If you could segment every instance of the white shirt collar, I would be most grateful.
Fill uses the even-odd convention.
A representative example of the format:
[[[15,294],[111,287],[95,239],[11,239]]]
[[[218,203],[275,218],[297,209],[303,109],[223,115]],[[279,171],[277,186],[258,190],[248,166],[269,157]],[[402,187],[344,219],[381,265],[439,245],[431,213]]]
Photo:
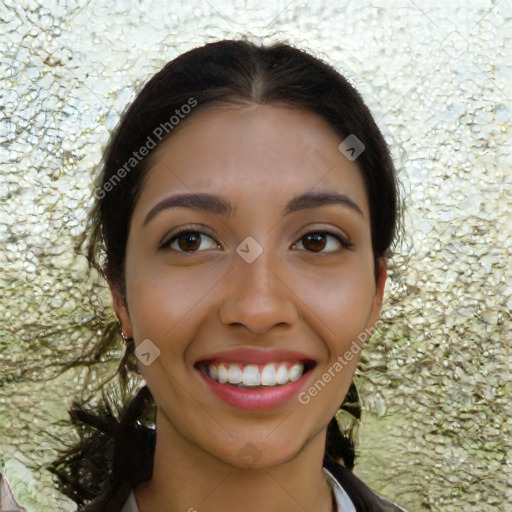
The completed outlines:
[[[326,468],[323,468],[324,474],[330,486],[334,491],[337,505],[337,512],[357,512],[347,493],[346,492],[334,477]],[[122,512],[139,512],[136,501],[134,491],[132,490],[126,502],[121,511]]]
[[[340,484],[328,470],[324,466],[323,470],[328,482],[334,491],[337,505],[337,512],[356,512],[355,506],[346,492]]]

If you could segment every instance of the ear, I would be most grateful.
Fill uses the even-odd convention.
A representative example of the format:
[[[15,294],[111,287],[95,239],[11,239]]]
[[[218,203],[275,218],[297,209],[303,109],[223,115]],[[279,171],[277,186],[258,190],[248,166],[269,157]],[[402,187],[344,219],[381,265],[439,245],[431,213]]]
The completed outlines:
[[[384,258],[379,258],[379,268],[377,284],[372,307],[367,328],[370,329],[374,329],[377,322],[379,318],[382,307],[385,287],[385,283],[387,278],[387,260]]]
[[[132,338],[133,334],[130,316],[127,304],[124,297],[119,285],[109,283],[109,286],[112,298],[114,311],[123,332],[128,338]]]

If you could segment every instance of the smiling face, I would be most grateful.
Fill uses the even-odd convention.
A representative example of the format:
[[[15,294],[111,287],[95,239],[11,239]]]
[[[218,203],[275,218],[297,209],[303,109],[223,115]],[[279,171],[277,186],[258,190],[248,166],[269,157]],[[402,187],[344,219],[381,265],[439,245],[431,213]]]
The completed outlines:
[[[385,264],[381,268],[379,284],[375,284],[368,201],[363,180],[356,163],[346,159],[337,148],[341,140],[324,120],[312,113],[278,105],[217,106],[199,111],[182,123],[156,151],[131,219],[125,265],[127,309],[123,306],[119,290],[113,289],[114,306],[127,335],[133,336],[137,347],[144,340],[151,353],[156,345],[161,353],[148,365],[138,364],[158,406],[157,428],[191,451],[241,467],[250,459],[256,467],[269,467],[291,459],[315,439],[323,447],[326,427],[342,402],[353,376],[360,354],[342,364],[338,360],[351,346],[361,332],[375,325],[380,309],[385,278]],[[306,403],[298,397],[324,376],[320,391]],[[226,379],[246,385],[230,384]]]

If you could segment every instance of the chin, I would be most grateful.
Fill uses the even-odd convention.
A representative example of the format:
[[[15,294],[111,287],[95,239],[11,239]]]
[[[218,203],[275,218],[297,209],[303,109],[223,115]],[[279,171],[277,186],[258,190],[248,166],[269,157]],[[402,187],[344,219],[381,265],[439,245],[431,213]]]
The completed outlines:
[[[263,444],[255,442],[247,441],[240,446],[235,452],[231,451],[227,454],[224,454],[219,458],[229,465],[239,468],[252,469],[266,469],[278,466],[290,461],[297,456],[300,451],[300,446],[294,447],[289,446],[284,449],[281,445],[281,449],[276,450],[276,447],[263,443]]]

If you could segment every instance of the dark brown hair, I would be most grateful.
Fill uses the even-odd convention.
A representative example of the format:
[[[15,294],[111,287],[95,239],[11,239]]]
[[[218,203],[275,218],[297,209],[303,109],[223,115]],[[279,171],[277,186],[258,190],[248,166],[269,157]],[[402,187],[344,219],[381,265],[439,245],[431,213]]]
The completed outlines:
[[[356,160],[363,177],[369,201],[372,244],[376,280],[380,258],[388,258],[396,235],[399,216],[398,186],[394,166],[386,143],[370,112],[358,92],[331,66],[303,51],[283,43],[260,46],[244,40],[223,40],[190,50],[171,61],[150,79],[123,115],[106,150],[95,193],[96,201],[91,212],[88,255],[90,263],[124,294],[125,289],[124,262],[131,217],[150,165],[150,158],[139,155],[139,148],[159,145],[172,134],[173,122],[171,118],[190,111],[192,116],[203,107],[229,103],[281,104],[311,111],[326,120],[341,139],[354,134],[366,147]],[[75,402],[71,412],[72,423],[80,427],[81,444],[55,462],[51,469],[60,479],[63,491],[88,512],[119,511],[132,488],[151,477],[156,432],[140,419],[155,408],[149,389],[144,385],[117,418],[109,407],[93,410]],[[325,455],[326,464],[334,471],[359,511],[379,510],[376,495],[351,473],[355,460],[354,433],[350,430],[341,432],[334,417],[328,427]],[[358,420],[361,412],[356,387],[353,383],[341,408]],[[103,336],[115,336],[112,324]],[[121,364],[122,382],[126,383],[126,371]]]

